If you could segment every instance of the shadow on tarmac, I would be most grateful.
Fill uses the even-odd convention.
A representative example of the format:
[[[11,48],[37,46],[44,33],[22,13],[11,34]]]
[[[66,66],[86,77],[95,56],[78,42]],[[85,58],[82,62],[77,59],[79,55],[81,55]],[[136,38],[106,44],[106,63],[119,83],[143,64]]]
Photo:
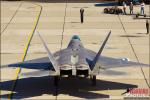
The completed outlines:
[[[65,3],[65,2],[68,2],[68,3],[95,3],[95,2],[102,2],[106,0],[20,0],[21,1],[41,2],[42,3],[43,2],[43,3]],[[17,0],[3,0],[3,1],[17,1]],[[111,0],[110,0],[111,1]],[[112,0],[113,1],[113,0]]]
[[[118,4],[118,2],[101,2],[103,3],[99,3],[95,4],[96,7],[103,6],[117,6]]]
[[[141,36],[131,35],[120,35],[120,37],[133,37],[137,38],[139,37],[143,37],[145,36]]]
[[[137,86],[138,85],[127,84],[115,82],[101,80],[97,80],[97,86],[92,86],[90,85],[91,80],[88,78],[61,78],[59,81],[59,86],[57,87],[53,86],[53,81],[52,77],[48,76],[43,76],[45,77],[38,77],[34,78],[32,77],[28,78],[18,79],[17,84],[15,90],[14,89],[13,99],[21,99],[38,96],[45,94],[49,94],[55,96],[61,94],[66,94],[72,96],[78,97],[86,99],[90,99],[105,98],[109,98],[109,95],[95,93],[90,91],[110,90],[114,90],[132,88],[136,88]],[[0,90],[2,90],[11,91],[12,85],[14,81],[11,80],[11,81],[0,82]],[[5,95],[0,95],[1,98],[8,98],[8,95],[10,94],[3,94]]]
[[[136,33],[139,34],[148,34],[146,33]]]

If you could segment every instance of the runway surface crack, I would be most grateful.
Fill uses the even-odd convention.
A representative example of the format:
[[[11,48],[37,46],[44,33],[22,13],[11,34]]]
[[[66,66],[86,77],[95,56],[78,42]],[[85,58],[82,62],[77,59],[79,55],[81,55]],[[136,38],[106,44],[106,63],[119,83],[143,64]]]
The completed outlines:
[[[2,31],[0,35],[2,35],[9,25],[14,18],[17,13],[21,7],[23,3],[24,2],[20,2],[19,6],[18,7],[13,15],[10,20]]]

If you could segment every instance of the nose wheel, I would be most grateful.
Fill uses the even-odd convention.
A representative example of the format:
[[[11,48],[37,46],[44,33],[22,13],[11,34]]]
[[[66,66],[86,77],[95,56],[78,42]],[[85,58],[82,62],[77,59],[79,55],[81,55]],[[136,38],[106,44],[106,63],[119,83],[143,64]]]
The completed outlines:
[[[94,76],[91,76],[92,86],[96,86],[96,75],[92,75]]]

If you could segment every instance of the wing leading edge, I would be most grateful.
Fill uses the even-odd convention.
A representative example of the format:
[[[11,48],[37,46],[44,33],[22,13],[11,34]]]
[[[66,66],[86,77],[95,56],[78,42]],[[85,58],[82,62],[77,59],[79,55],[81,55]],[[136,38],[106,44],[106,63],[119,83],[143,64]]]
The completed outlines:
[[[6,65],[2,65],[1,68],[13,67],[16,68],[17,67],[29,69],[33,69],[46,70],[54,70],[53,66],[52,65],[50,61],[49,63],[49,58],[47,57],[42,57],[44,58],[39,58],[25,61],[23,62],[19,62]]]
[[[138,67],[139,65],[143,67],[149,67],[150,65],[148,64],[141,63],[133,61],[124,60],[119,58],[115,58],[103,56],[101,55],[98,60],[97,63],[97,65],[102,65],[100,67],[103,69],[120,68],[118,67]],[[92,60],[96,55],[96,53],[90,50],[87,50],[89,57],[89,59],[87,60],[91,61],[92,61]]]

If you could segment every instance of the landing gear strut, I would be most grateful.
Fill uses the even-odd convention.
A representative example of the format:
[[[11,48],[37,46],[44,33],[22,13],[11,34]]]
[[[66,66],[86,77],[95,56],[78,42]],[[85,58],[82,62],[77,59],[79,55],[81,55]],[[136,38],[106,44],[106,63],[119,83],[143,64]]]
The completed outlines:
[[[96,86],[96,75],[92,76],[91,75],[92,86]]]
[[[58,86],[58,76],[54,76],[54,86]]]

